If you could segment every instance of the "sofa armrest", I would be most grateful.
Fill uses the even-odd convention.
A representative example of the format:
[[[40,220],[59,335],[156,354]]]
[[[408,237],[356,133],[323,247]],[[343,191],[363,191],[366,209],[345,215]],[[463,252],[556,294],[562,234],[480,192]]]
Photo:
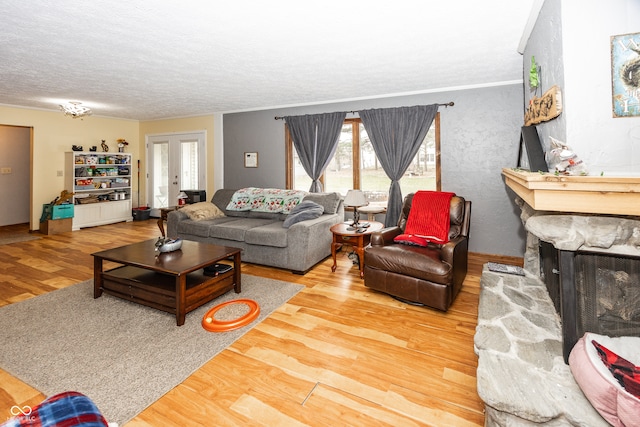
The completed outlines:
[[[389,245],[394,243],[394,238],[402,233],[402,229],[396,225],[392,227],[388,227],[376,232],[372,233],[370,240],[371,246],[382,246]]]
[[[178,210],[168,212],[167,217],[167,227],[166,236],[170,238],[178,238],[178,225],[180,221],[184,220],[189,218],[187,214]]]
[[[292,270],[305,270],[314,264],[313,260],[321,259],[331,253],[331,245],[333,236],[330,229],[333,225],[339,223],[342,219],[336,214],[324,214],[317,218],[303,221],[290,226],[287,232],[287,241],[290,248],[289,252],[291,256],[302,258],[296,261],[302,264]],[[291,262],[295,261],[292,258]]]

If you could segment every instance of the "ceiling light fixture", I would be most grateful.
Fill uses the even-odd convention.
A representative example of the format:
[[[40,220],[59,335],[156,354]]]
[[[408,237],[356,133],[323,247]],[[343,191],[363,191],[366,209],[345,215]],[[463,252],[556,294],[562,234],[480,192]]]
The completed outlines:
[[[89,108],[81,105],[81,102],[75,101],[71,101],[67,103],[59,105],[60,109],[64,112],[65,115],[74,118],[80,118],[85,116],[89,116],[93,113]]]

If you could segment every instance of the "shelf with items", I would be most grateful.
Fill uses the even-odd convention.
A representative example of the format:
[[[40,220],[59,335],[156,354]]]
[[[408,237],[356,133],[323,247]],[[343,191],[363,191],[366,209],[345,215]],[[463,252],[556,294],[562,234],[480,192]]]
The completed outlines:
[[[73,200],[76,207],[76,213],[73,226],[73,230],[88,226],[101,225],[121,221],[131,221],[132,167],[132,155],[128,153],[117,153],[77,152],[66,152],[66,188],[74,192]]]
[[[101,201],[113,201],[131,199],[131,154],[121,154],[73,152],[73,159],[73,190],[75,194],[75,204],[83,204]]]

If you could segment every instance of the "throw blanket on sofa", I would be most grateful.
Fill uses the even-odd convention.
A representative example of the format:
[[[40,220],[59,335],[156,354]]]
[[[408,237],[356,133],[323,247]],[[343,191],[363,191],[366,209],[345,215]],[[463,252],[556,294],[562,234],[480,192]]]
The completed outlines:
[[[450,224],[450,206],[451,198],[456,194],[448,192],[424,191],[418,191],[414,195],[410,212],[404,234],[397,236],[394,240],[399,243],[411,244],[421,246],[426,246],[429,242],[433,242],[441,244],[447,243],[448,239]]]

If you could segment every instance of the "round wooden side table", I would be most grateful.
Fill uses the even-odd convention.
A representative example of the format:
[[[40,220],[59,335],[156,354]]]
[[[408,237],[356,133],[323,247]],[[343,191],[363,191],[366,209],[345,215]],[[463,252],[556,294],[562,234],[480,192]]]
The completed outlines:
[[[374,221],[375,219],[375,214],[386,213],[387,208],[385,207],[387,206],[373,205],[369,205],[358,208],[358,211],[362,214],[367,214],[368,220],[370,221]]]
[[[336,251],[345,244],[353,246],[354,252],[358,255],[360,272],[360,277],[364,278],[364,249],[370,242],[370,237],[373,232],[381,230],[384,226],[382,223],[373,221],[360,222],[361,225],[368,224],[370,226],[356,228],[352,227],[352,220],[334,225],[330,229],[333,235],[332,252],[333,261],[332,272],[335,272],[337,267],[336,258]]]

